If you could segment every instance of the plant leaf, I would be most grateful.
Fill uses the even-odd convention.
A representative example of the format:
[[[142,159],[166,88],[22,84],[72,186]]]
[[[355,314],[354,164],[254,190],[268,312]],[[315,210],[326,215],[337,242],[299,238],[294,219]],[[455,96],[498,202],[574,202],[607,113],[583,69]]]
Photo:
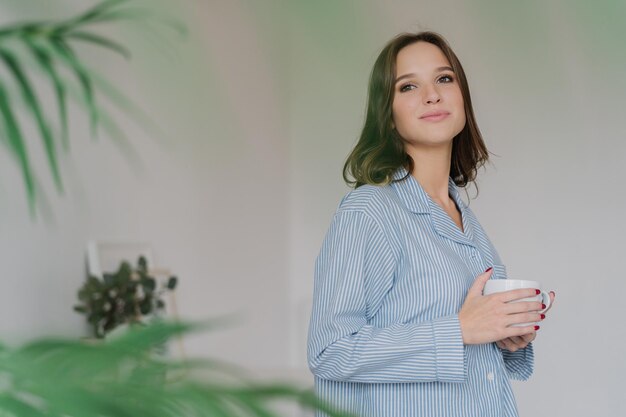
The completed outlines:
[[[141,255],[138,259],[137,266],[138,264],[138,269],[140,272],[145,274],[147,272],[148,268],[148,264],[147,260],[145,256]]]
[[[163,343],[172,336],[184,333],[200,326],[196,325],[177,323],[172,323],[158,322],[148,326],[140,326],[109,342],[112,346],[125,352],[144,352],[151,348]]]
[[[171,29],[179,35],[183,36],[187,35],[187,29],[185,25],[175,20],[149,10],[143,9],[125,9],[121,10],[110,11],[99,15],[90,21],[90,23],[112,21],[128,20],[145,21],[153,21]]]
[[[244,406],[247,409],[251,411],[254,416],[263,417],[276,417],[276,415],[268,410],[257,402],[259,401],[250,396],[246,395],[236,395],[237,402]]]
[[[0,57],[17,81],[19,85],[23,98],[29,107],[37,123],[46,150],[46,154],[51,171],[56,185],[59,192],[63,190],[56,154],[56,149],[53,138],[40,105],[26,73],[19,62],[11,52],[4,48],[0,48]]]
[[[140,302],[139,308],[142,315],[147,315],[151,312],[152,308],[152,298],[150,297],[145,297],[141,303]]]
[[[87,308],[85,306],[81,305],[77,305],[73,307],[74,311],[85,314],[87,312]]]
[[[67,106],[66,99],[66,89],[54,66],[52,58],[46,48],[39,45],[37,41],[29,36],[23,36],[24,41],[39,64],[50,79],[54,88],[56,94],[59,117],[61,128],[61,136],[63,145],[66,150],[69,149],[68,128]]]
[[[91,78],[89,73],[77,59],[73,51],[61,37],[54,37],[50,39],[50,43],[57,56],[73,71],[81,84],[89,111],[91,122],[92,135],[96,135],[96,128],[98,121],[98,112],[96,106]]]
[[[105,79],[97,74],[92,74],[92,80],[94,85],[98,87],[98,91],[104,96],[106,96],[109,101],[137,121],[146,132],[156,136],[163,136],[164,134],[156,122],[149,117],[145,112],[118,89]]]
[[[188,324],[156,323],[149,326],[133,329],[118,338],[91,344],[74,340],[48,339],[32,342],[17,350],[7,349],[0,354],[0,367],[13,383],[14,391],[22,393],[33,402],[19,397],[17,405],[4,401],[12,393],[0,390],[0,410],[22,417],[57,417],[61,416],[84,417],[198,417],[202,416],[223,417],[273,417],[277,415],[268,409],[266,401],[279,399],[309,405],[314,409],[324,410],[329,417],[347,417],[348,415],[329,408],[316,398],[310,390],[301,390],[286,383],[259,383],[242,380],[235,383],[227,383],[204,374],[198,380],[189,375],[174,381],[167,381],[167,374],[185,367],[192,369],[193,361],[172,361],[155,355],[146,349],[154,342],[198,326]],[[35,413],[40,405],[44,413]],[[26,402],[26,408],[22,408],[20,402]]]
[[[0,396],[0,410],[9,412],[18,417],[44,417],[49,414],[45,412],[24,401],[19,400],[12,396],[7,393],[2,393]],[[1,416],[5,416],[4,412]]]
[[[131,59],[131,53],[127,48],[120,44],[116,42],[94,34],[82,31],[73,31],[69,33],[68,32],[67,37],[70,38],[83,41],[107,48],[112,50],[118,53],[127,59]]]
[[[153,277],[146,276],[143,280],[142,278],[141,284],[145,293],[147,294],[151,294],[156,288],[156,281]]]
[[[14,37],[19,36],[27,32],[41,32],[46,25],[46,22],[19,22],[21,23],[6,25],[0,29],[0,38],[5,37]]]
[[[173,276],[171,277],[170,277],[167,283],[167,288],[171,290],[174,290],[176,287],[178,279],[174,276]]]
[[[95,21],[105,13],[115,7],[129,0],[106,0],[91,8],[77,17],[72,19],[58,27],[57,32],[60,34],[66,31],[71,30],[76,27],[82,25]]]
[[[99,121],[99,125],[111,140],[113,144],[119,148],[121,154],[127,161],[129,166],[133,169],[140,170],[142,166],[142,162],[138,152],[133,146],[132,143],[125,133],[102,108],[98,107]],[[87,106],[84,95],[78,94],[72,86],[68,86],[68,93],[72,99],[83,106]]]
[[[13,112],[6,89],[0,79],[0,113],[3,119],[5,125],[9,147],[17,158],[22,171],[22,176],[26,186],[29,204],[32,213],[34,213],[35,201],[35,188],[34,181],[30,165],[26,146],[18,124]]]

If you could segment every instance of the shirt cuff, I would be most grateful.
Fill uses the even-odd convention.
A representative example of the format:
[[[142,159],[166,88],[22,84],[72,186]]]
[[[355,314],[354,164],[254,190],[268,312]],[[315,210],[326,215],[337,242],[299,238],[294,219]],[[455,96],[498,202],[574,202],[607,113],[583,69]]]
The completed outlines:
[[[465,356],[465,348],[463,342],[461,329],[458,315],[439,318],[432,321],[433,334],[435,345],[437,380],[443,382],[465,382],[467,378],[467,362]]]

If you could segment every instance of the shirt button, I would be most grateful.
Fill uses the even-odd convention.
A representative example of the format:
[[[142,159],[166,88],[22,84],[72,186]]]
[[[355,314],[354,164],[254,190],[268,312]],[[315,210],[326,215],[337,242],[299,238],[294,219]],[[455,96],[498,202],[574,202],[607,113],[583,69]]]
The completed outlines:
[[[495,377],[495,376],[493,372],[489,372],[487,375],[487,379],[490,381],[494,381]]]

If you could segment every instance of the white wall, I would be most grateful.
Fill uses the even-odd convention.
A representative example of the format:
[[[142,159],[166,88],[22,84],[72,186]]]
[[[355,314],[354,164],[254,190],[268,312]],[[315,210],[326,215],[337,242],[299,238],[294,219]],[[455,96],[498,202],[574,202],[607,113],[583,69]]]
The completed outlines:
[[[626,132],[622,123],[626,62],[623,46],[625,9],[617,3],[556,1],[511,3],[484,1],[266,1],[190,0],[176,3],[176,13],[190,26],[190,37],[163,56],[160,43],[142,39],[139,32],[122,32],[135,51],[132,63],[84,50],[93,64],[111,74],[166,131],[162,138],[151,136],[123,118],[122,125],[140,156],[141,166],[129,163],[109,137],[90,142],[85,118],[74,109],[71,154],[64,158],[65,197],[55,196],[40,154],[37,170],[47,190],[48,210],[34,222],[28,217],[23,187],[15,165],[0,151],[0,259],[4,274],[0,295],[1,339],[18,341],[42,334],[83,335],[82,318],[70,310],[84,275],[84,248],[88,238],[127,238],[151,241],[161,264],[170,267],[181,277],[178,301],[183,317],[203,318],[240,310],[244,314],[241,326],[192,338],[186,342],[189,353],[217,356],[272,375],[289,366],[293,375],[306,381],[305,341],[312,288],[313,262],[340,197],[348,190],[341,180],[342,162],[359,135],[365,108],[367,77],[378,51],[396,32],[433,28],[446,36],[462,61],[468,77],[478,121],[490,151],[498,155],[480,178],[480,197],[470,203],[499,250],[512,278],[535,278],[557,292],[557,300],[536,341],[536,372],[531,381],[514,385],[522,415],[581,416],[625,415],[626,407],[618,389],[626,366],[621,347],[626,340],[617,305],[626,289],[620,257],[625,226],[619,215],[626,210],[626,197],[620,187],[618,170],[626,161]],[[83,8],[81,0],[58,2],[5,0],[0,7],[3,23],[21,16],[32,18],[63,15]]]

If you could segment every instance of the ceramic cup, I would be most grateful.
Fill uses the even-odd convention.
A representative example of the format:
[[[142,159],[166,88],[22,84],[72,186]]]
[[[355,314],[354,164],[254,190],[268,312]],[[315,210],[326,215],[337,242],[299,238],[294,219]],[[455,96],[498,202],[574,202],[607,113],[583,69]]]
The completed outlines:
[[[483,295],[489,295],[495,293],[526,288],[533,288],[541,290],[540,294],[534,296],[512,301],[510,302],[529,301],[539,301],[546,305],[546,309],[539,311],[543,313],[550,307],[551,301],[549,294],[542,290],[540,282],[535,281],[511,279],[491,279],[486,282],[483,292]],[[538,325],[538,323],[522,323],[510,325],[514,327],[524,327],[533,325]]]

